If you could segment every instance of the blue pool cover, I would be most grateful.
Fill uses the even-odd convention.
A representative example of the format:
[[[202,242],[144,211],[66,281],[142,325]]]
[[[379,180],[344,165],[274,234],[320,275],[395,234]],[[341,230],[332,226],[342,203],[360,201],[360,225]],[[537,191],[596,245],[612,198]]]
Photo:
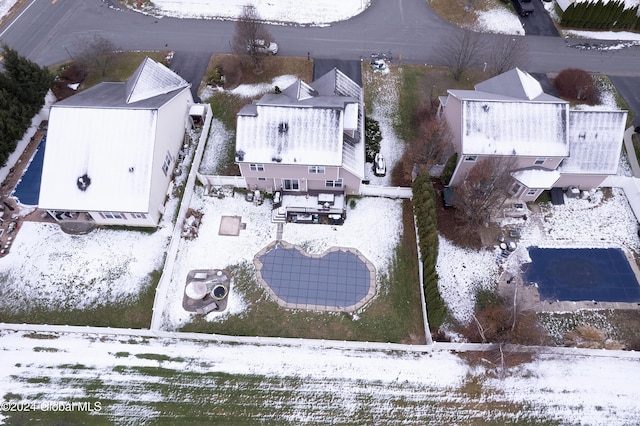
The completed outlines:
[[[344,307],[354,305],[366,297],[370,288],[370,272],[366,264],[355,254],[351,252],[338,251],[330,252],[319,258],[312,258],[303,254],[295,248],[285,248],[277,246],[258,258],[262,263],[261,273],[262,278],[278,297],[287,303],[316,305],[339,306]]]
[[[524,277],[526,282],[537,284],[541,300],[578,301],[623,302],[640,302],[640,286],[634,273],[627,259],[621,249],[617,248],[596,249],[572,248],[550,248],[528,247],[529,253],[532,263],[526,265]]]
[[[20,204],[31,206],[38,206],[44,156],[46,141],[46,135],[40,143],[32,160],[23,174],[20,181],[14,191],[13,196],[17,198]]]

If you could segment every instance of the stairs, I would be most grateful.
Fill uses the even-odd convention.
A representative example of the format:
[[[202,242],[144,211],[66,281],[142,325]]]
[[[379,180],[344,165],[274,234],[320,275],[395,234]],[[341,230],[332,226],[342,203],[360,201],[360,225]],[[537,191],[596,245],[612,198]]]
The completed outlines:
[[[286,221],[286,211],[284,208],[280,207],[271,211],[272,218],[272,222],[275,223],[285,223]]]

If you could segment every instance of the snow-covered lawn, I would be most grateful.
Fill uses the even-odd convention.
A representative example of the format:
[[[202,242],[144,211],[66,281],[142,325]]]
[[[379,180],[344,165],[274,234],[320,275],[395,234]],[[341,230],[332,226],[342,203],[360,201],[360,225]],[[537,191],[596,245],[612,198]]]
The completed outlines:
[[[242,194],[231,195],[230,191],[225,198],[220,199],[203,195],[202,187],[198,187],[189,207],[203,213],[198,237],[193,239],[182,239],[178,253],[163,314],[165,329],[176,330],[196,316],[182,309],[183,292],[188,272],[194,269],[205,269],[226,268],[233,265],[248,264],[253,268],[252,262],[255,255],[263,248],[276,239],[277,225],[271,222],[271,203],[268,199],[261,207],[247,202]],[[378,271],[385,273],[401,234],[401,200],[363,198],[357,200],[354,210],[348,207],[347,218],[343,226],[284,224],[283,240],[300,246],[310,253],[318,254],[333,246],[352,247],[361,251],[374,265]],[[217,321],[230,315],[240,314],[247,306],[240,293],[231,290],[227,311],[220,313],[209,313],[206,320]],[[218,232],[222,216],[239,216],[246,227],[238,236],[220,236]]]
[[[371,184],[391,186],[391,176],[393,168],[400,159],[404,151],[404,142],[396,135],[393,124],[398,112],[398,99],[401,81],[401,70],[395,66],[390,72],[385,73],[368,70],[363,73],[364,85],[373,90],[372,102],[372,113],[368,116],[378,121],[383,139],[380,143],[380,152],[385,160],[387,172],[385,176],[375,176],[373,172],[373,163],[366,163],[365,178],[369,180]]]
[[[227,0],[223,1],[199,0],[153,0],[150,5],[142,9],[148,13],[181,18],[228,19],[235,19],[242,11],[243,6],[250,4],[255,7],[260,17],[266,21],[271,22],[319,25],[326,25],[332,22],[345,20],[359,14],[369,6],[371,0],[315,0],[301,5],[299,0]]]
[[[6,15],[7,15],[10,9],[16,4],[18,0],[0,0],[0,20]]]
[[[471,366],[458,354],[443,349],[422,353],[326,348],[304,341],[295,346],[237,344],[128,336],[55,333],[30,334],[3,330],[0,334],[0,350],[3,355],[3,367],[0,371],[0,388],[11,394],[11,399],[29,403],[87,401],[101,403],[101,410],[93,415],[105,416],[112,423],[137,423],[172,418],[176,424],[185,420],[205,422],[250,414],[252,421],[270,423],[276,418],[278,423],[423,424],[541,424],[624,425],[637,424],[640,417],[639,360],[628,352],[600,351],[599,356],[586,356],[580,353],[560,355],[540,354],[534,360],[512,368],[504,380],[500,380],[485,367]],[[98,419],[90,416],[78,418],[94,423]]]
[[[17,309],[24,310],[36,306],[53,310],[82,309],[121,301],[137,296],[143,286],[149,284],[148,273],[162,268],[163,254],[168,242],[168,229],[162,229],[150,234],[133,231],[120,231],[99,229],[87,236],[74,236],[63,233],[57,225],[32,222],[24,222],[9,253],[0,263],[0,275],[3,284],[0,288],[0,306],[12,310]]]

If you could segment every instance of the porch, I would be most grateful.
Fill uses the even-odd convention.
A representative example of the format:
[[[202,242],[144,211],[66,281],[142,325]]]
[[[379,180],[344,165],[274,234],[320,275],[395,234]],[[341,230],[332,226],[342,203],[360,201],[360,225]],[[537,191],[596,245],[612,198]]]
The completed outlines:
[[[272,222],[277,222],[325,224],[341,225],[346,218],[345,199],[345,195],[344,191],[311,191],[304,193],[289,191],[275,191],[273,197],[273,201]]]

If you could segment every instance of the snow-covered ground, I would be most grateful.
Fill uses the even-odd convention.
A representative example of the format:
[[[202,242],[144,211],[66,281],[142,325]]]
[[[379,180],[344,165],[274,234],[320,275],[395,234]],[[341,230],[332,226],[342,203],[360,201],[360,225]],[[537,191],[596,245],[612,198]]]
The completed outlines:
[[[640,371],[638,360],[612,357],[544,356],[511,370],[504,382],[486,375],[483,368],[471,367],[455,354],[437,351],[425,355],[299,347],[236,345],[225,344],[205,345],[173,340],[97,338],[93,335],[58,335],[51,339],[26,338],[23,333],[2,332],[0,340],[4,368],[0,370],[0,390],[21,396],[24,401],[95,397],[95,381],[100,379],[101,398],[116,402],[105,410],[116,416],[148,402],[161,402],[168,397],[147,384],[168,378],[123,371],[122,366],[171,368],[177,372],[244,374],[271,377],[289,377],[298,381],[297,387],[289,389],[295,396],[281,403],[293,408],[281,417],[292,422],[322,422],[332,417],[310,417],[306,398],[321,394],[331,401],[324,414],[338,416],[348,423],[357,412],[372,412],[371,423],[381,418],[410,419],[415,423],[437,422],[450,406],[463,411],[445,418],[451,423],[464,423],[467,410],[480,417],[497,415],[483,409],[490,403],[519,403],[546,418],[573,424],[638,424]],[[172,225],[165,221],[157,232],[150,234],[127,231],[104,230],[76,237],[63,234],[47,224],[24,223],[8,256],[0,261],[1,302],[17,307],[16,299],[36,298],[54,309],[114,302],[136,294],[150,272],[161,264]],[[182,240],[172,282],[172,292],[163,309],[172,330],[190,318],[180,307],[185,273],[194,268],[217,268],[251,260],[256,252],[275,238],[275,226],[269,222],[269,205],[255,206],[238,197],[212,198],[196,193],[191,207],[204,213],[199,239]],[[621,244],[633,250],[640,249],[635,219],[622,193],[615,189],[611,198],[595,192],[589,200],[567,200],[565,207],[542,206],[542,212],[525,221],[504,221],[523,227],[521,250],[504,267],[517,267],[516,259],[526,260],[525,247],[531,245],[553,246],[571,244]],[[285,225],[284,239],[317,254],[332,245],[356,246],[381,270],[385,270],[400,233],[400,203],[393,200],[375,200],[359,198],[344,227]],[[438,266],[444,296],[456,318],[467,320],[473,303],[473,285],[492,283],[500,271],[492,251],[474,252],[462,250],[441,238]],[[314,7],[279,8],[283,1],[259,2],[259,11],[267,20],[324,23],[347,18],[367,7],[368,1],[323,0],[313,3],[327,9],[304,19],[299,13]],[[394,83],[374,107],[374,116],[381,121],[390,168],[402,143],[392,133]],[[155,1],[178,16],[194,16],[190,5],[198,5],[198,16],[220,16],[220,2],[174,1]],[[221,215],[239,215],[248,226],[236,237],[217,236]],[[232,292],[229,307],[230,312],[241,313],[246,302]],[[504,28],[505,17],[482,17],[487,28]],[[229,138],[217,122],[213,140]],[[172,199],[167,207],[167,219],[176,210],[179,201]],[[5,6],[13,1],[0,0],[0,17]],[[147,413],[151,418],[160,413],[151,407]],[[254,93],[253,88],[243,87],[240,93]],[[516,422],[524,413],[515,413],[511,421]],[[270,16],[269,8],[281,9]]]
[[[559,355],[538,355],[535,360],[510,369],[504,380],[497,379],[486,359],[481,367],[470,365],[454,352],[438,350],[422,353],[326,348],[302,341],[296,346],[252,345],[103,335],[98,338],[92,334],[39,333],[1,331],[0,348],[3,355],[3,367],[0,371],[0,387],[25,403],[50,403],[89,401],[101,403],[100,414],[114,423],[137,423],[171,417],[174,410],[191,420],[213,418],[223,421],[241,402],[228,400],[234,397],[245,399],[252,421],[271,423],[275,417],[278,423],[417,424],[506,424],[554,422],[579,425],[636,425],[639,418],[640,370],[637,357],[614,351],[591,357],[578,353]],[[216,411],[206,407],[219,403],[229,405]],[[176,417],[173,422],[180,423],[183,417]]]
[[[6,15],[7,15],[11,8],[16,4],[18,0],[0,0],[0,20]]]
[[[288,23],[312,25],[326,25],[332,22],[345,20],[359,14],[369,6],[371,0],[315,0],[311,2],[307,2],[302,6],[298,0],[227,0],[223,1],[199,0],[153,0],[143,8],[144,13],[183,18],[222,19],[235,19],[242,11],[243,6],[250,4],[255,7],[260,17],[266,21],[277,23]]]
[[[383,140],[380,143],[380,152],[385,160],[387,172],[385,176],[375,176],[373,172],[373,163],[367,163],[365,170],[365,179],[369,180],[371,184],[388,186],[391,185],[391,175],[395,165],[400,159],[404,151],[404,142],[395,133],[393,125],[394,120],[397,114],[399,86],[401,79],[400,73],[402,71],[397,68],[390,72],[378,72],[368,71],[363,74],[364,81],[363,85],[378,88],[370,102],[372,103],[372,113],[368,116],[378,121]]]
[[[233,195],[229,190],[223,199],[204,195],[203,187],[198,187],[190,205],[192,209],[204,213],[197,238],[181,241],[163,314],[165,327],[174,331],[195,316],[182,309],[182,297],[188,271],[195,269],[220,269],[253,261],[254,256],[263,248],[276,239],[277,225],[271,222],[271,204],[268,199],[261,207],[245,201],[242,194]],[[301,246],[309,253],[318,254],[333,246],[352,247],[363,253],[374,265],[379,272],[385,272],[401,234],[401,201],[381,198],[362,198],[355,201],[355,208],[347,207],[347,219],[343,226],[284,224],[283,240]],[[217,167],[216,158],[229,137],[219,120],[213,120],[210,137],[202,159],[210,171]],[[240,314],[247,306],[241,294],[231,291],[227,311],[220,313],[212,313],[207,316],[208,320],[216,321],[231,315]],[[222,216],[240,216],[247,227],[237,236],[219,236],[218,232]],[[260,94],[258,89],[246,86],[241,90],[252,95]]]

